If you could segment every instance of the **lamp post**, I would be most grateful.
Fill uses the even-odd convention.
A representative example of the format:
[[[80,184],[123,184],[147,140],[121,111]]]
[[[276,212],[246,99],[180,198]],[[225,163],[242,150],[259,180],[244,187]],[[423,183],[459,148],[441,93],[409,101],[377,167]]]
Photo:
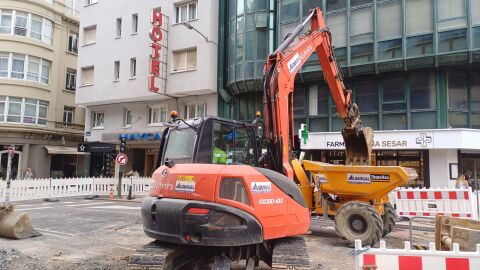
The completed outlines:
[[[193,30],[199,34],[204,38],[207,43],[212,43],[217,46],[219,45],[214,41],[211,40],[205,35],[197,29],[191,25],[191,24],[187,22],[183,22],[182,25],[188,29],[191,30]]]

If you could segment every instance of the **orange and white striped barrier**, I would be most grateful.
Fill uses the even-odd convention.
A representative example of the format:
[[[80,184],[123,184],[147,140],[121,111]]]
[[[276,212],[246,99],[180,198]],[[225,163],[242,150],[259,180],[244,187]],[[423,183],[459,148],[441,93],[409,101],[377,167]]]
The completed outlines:
[[[442,215],[454,217],[459,217],[473,219],[478,219],[477,211],[475,206],[473,193],[471,189],[414,189],[402,188],[396,191],[396,203],[397,215],[401,217],[434,217],[437,215]]]
[[[436,251],[434,242],[429,244],[429,250],[412,250],[410,246],[410,242],[406,241],[404,249],[387,249],[384,241],[380,241],[380,247],[371,249],[362,249],[360,240],[355,241],[356,263],[356,270],[480,270],[480,244],[477,244],[477,252],[459,252],[459,244],[453,244],[453,251]]]

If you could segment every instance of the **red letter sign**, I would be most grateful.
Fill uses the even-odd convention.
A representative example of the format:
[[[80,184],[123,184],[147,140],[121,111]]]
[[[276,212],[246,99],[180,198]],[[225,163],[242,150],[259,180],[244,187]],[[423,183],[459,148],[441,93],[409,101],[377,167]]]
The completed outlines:
[[[161,48],[160,42],[161,42],[163,38],[162,29],[161,29],[163,21],[163,16],[160,10],[154,8],[151,13],[151,21],[152,27],[149,32],[150,39],[154,42],[149,45],[153,48],[153,53],[150,57],[150,72],[151,76],[149,78],[149,91],[157,93],[159,92],[159,88],[155,86],[155,77],[160,76],[160,64],[159,55],[160,57],[159,51]]]

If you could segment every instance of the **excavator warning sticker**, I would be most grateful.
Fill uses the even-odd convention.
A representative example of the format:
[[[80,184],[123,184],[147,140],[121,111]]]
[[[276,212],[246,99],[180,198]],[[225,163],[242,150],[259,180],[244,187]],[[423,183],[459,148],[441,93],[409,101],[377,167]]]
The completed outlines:
[[[348,173],[347,176],[348,183],[355,184],[370,184],[371,182],[371,175],[369,174],[358,174]]]
[[[288,63],[288,66],[290,73],[294,73],[299,67],[301,63],[301,59],[299,54],[297,52]]]
[[[195,190],[195,181],[194,176],[177,176],[177,178],[175,186],[175,190],[176,192],[180,192],[193,193]]]
[[[327,180],[325,174],[316,174],[314,175],[315,179],[315,182],[318,183],[327,183]]]
[[[269,193],[272,191],[271,182],[251,182],[251,189],[253,193]]]

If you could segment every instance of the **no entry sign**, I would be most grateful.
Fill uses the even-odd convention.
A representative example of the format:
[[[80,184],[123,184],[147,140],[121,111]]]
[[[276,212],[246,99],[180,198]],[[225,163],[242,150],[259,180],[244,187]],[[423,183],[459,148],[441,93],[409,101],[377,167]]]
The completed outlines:
[[[120,165],[126,165],[128,161],[128,158],[126,154],[122,153],[118,154],[116,158],[116,162]]]

